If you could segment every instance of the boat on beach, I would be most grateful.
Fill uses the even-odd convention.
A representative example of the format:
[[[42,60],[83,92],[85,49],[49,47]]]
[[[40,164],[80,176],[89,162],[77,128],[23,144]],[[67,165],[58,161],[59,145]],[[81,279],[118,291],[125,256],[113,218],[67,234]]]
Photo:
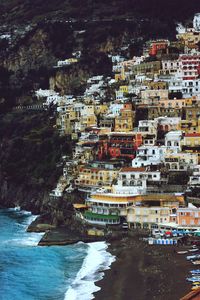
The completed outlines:
[[[188,259],[186,260],[195,260],[200,259],[200,255],[199,254],[197,255],[193,255],[185,257]]]
[[[200,269],[195,269],[197,270],[191,270],[190,273],[193,273],[200,274]]]
[[[188,277],[187,280],[188,281],[195,283],[193,282],[199,282],[200,281],[200,277]]]
[[[197,248],[192,248],[194,249],[189,249],[189,252],[196,252],[200,250]]]
[[[197,261],[192,261],[192,264],[196,265],[200,265],[200,260],[195,260]]]

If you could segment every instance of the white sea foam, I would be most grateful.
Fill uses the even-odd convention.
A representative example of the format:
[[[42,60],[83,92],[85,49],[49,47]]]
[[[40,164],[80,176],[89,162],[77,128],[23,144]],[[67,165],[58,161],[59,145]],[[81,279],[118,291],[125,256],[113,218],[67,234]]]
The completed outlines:
[[[103,271],[109,269],[111,264],[115,261],[115,257],[110,254],[107,250],[108,246],[105,242],[96,242],[88,244],[88,252],[86,257],[83,262],[82,266],[75,279],[67,291],[65,295],[65,300],[89,300],[94,299],[93,293],[101,289],[95,285],[95,282],[101,280],[104,275]]]
[[[21,210],[20,206],[17,206],[13,208],[8,208],[9,211],[20,211]]]
[[[24,234],[19,237],[21,238],[15,238],[9,241],[6,241],[6,243],[15,244],[13,245],[22,246],[28,246],[32,247],[37,246],[39,242],[44,234],[45,233],[41,233],[27,232],[26,231],[28,227],[38,216],[39,215],[32,215],[32,213],[30,211],[20,210],[18,207],[11,210],[16,211],[17,215],[22,215],[26,216],[26,218],[21,225],[20,223],[19,226],[22,225],[24,228]]]
[[[13,244],[20,246],[28,246],[32,247],[37,246],[42,237],[43,234],[39,233],[29,233],[27,234],[31,236],[25,236],[20,239],[14,239],[10,241]]]

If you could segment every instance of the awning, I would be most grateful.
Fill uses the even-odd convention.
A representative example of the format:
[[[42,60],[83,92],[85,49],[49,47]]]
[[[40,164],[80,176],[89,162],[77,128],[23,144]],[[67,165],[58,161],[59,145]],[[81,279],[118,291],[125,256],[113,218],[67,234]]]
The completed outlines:
[[[76,203],[78,204],[73,204],[73,207],[76,209],[82,209],[80,208],[84,209],[82,208],[87,208],[87,205],[83,204],[82,204]]]

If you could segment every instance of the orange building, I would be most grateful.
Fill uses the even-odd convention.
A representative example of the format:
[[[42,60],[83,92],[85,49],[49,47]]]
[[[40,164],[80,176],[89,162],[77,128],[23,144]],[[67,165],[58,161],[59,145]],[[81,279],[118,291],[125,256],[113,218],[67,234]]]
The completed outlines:
[[[196,206],[191,206],[193,207],[182,208],[178,208],[177,211],[177,221],[178,225],[191,227],[194,226],[200,226],[200,209],[195,207]]]

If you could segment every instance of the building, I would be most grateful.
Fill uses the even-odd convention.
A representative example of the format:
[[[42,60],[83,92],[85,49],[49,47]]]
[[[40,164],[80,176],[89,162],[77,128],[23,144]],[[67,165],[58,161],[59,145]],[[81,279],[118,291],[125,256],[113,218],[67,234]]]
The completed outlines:
[[[148,175],[147,173],[145,168],[139,168],[123,167],[118,174],[117,183],[113,185],[113,191],[118,194],[144,194],[146,191]],[[154,174],[148,174],[152,178],[156,180],[156,177],[158,180],[159,174],[155,172]]]
[[[170,171],[188,171],[188,170],[193,168],[194,166],[198,164],[198,155],[197,153],[193,153],[181,152],[179,153],[174,153],[166,154],[164,160],[165,165],[168,169]]]
[[[143,139],[143,144],[151,146],[151,145],[155,145],[157,137],[157,121],[155,120],[140,120],[138,126],[138,133],[139,131],[142,135]]]
[[[167,89],[157,89],[159,90],[153,89],[147,89],[143,91],[141,91],[141,99],[152,99],[157,98],[158,100],[161,99],[168,99],[169,95],[169,93]]]
[[[162,60],[162,69],[160,70],[160,74],[163,75],[173,75],[177,73],[179,66],[179,60]]]
[[[136,155],[136,159],[135,157],[132,161],[132,167],[136,168],[139,167],[143,167],[150,166],[154,165],[155,166],[160,164],[164,162],[164,159],[167,148],[163,146],[140,146],[137,150]]]
[[[181,142],[181,146],[183,151],[187,151],[189,150],[195,152],[199,152],[200,150],[200,133],[188,133],[186,134],[185,134]]]
[[[133,131],[135,118],[134,115],[134,113],[132,109],[132,105],[130,104],[124,104],[123,108],[121,110],[119,115],[115,117],[115,131],[118,132],[128,132]]]
[[[87,222],[92,224],[103,225],[116,225],[121,223],[121,221],[125,220],[125,219],[127,212],[127,207],[128,207],[134,203],[134,196],[130,194],[128,195],[116,194],[112,193],[108,193],[101,191],[103,192],[97,193],[93,193],[86,199],[86,203],[88,207],[88,210],[84,213],[84,217]]]
[[[156,228],[160,225],[167,225],[171,221],[171,217],[176,211],[180,207],[184,205],[184,199],[183,195],[179,194],[149,194],[147,195],[140,195],[135,197],[135,204],[127,208],[127,220],[129,227],[138,228],[142,228],[151,229]]]
[[[193,21],[193,27],[195,31],[196,32],[200,32],[200,13],[196,13],[198,14],[195,14]]]
[[[161,207],[157,206],[153,207],[133,206],[128,208],[127,221],[129,225],[129,227],[135,228],[139,228],[150,229],[157,228],[158,224],[158,223],[165,224],[169,223],[170,219],[170,215],[172,211],[172,209],[168,207]]]
[[[168,132],[165,136],[165,145],[167,148],[168,149],[175,153],[180,152],[181,150],[181,146],[182,132],[180,131],[172,131]]]
[[[181,119],[180,117],[160,117],[158,118],[157,119],[159,131],[160,130],[165,132],[174,131],[178,130]]]
[[[142,136],[140,133],[134,132],[113,132],[109,134],[107,141],[102,144],[99,148],[99,157],[102,157],[107,156],[111,158],[129,159],[130,160],[134,158],[137,149],[142,143]]]
[[[132,70],[132,75],[145,74],[159,74],[159,72],[161,68],[161,62],[159,61],[153,61],[149,62],[144,62],[140,64],[133,66],[132,65],[131,72]]]
[[[76,186],[79,190],[88,192],[97,189],[101,187],[111,187],[114,180],[116,179],[122,165],[121,162],[113,162],[93,161],[95,162],[91,162],[84,166],[80,167],[79,173],[77,179],[75,180],[75,184]]]
[[[167,40],[156,40],[154,41],[150,41],[149,44],[150,44],[149,51],[149,55],[151,56],[155,56],[161,51],[166,51],[169,45],[169,41]]]
[[[198,186],[200,186],[200,165],[196,165],[196,167],[195,165],[192,171],[193,172],[189,179],[188,185],[192,187],[193,185],[193,187]]]
[[[200,225],[200,208],[198,208],[191,204],[188,205],[190,206],[183,208],[178,208],[177,211],[177,221],[178,225],[189,227],[199,227]]]
[[[142,194],[146,193],[147,187],[149,185],[160,185],[163,180],[161,177],[161,172],[157,170],[152,170],[149,168],[142,167],[138,168],[128,167],[123,167],[120,171],[118,175],[117,184],[113,186],[113,190],[118,193],[133,193],[133,191],[137,194]]]

